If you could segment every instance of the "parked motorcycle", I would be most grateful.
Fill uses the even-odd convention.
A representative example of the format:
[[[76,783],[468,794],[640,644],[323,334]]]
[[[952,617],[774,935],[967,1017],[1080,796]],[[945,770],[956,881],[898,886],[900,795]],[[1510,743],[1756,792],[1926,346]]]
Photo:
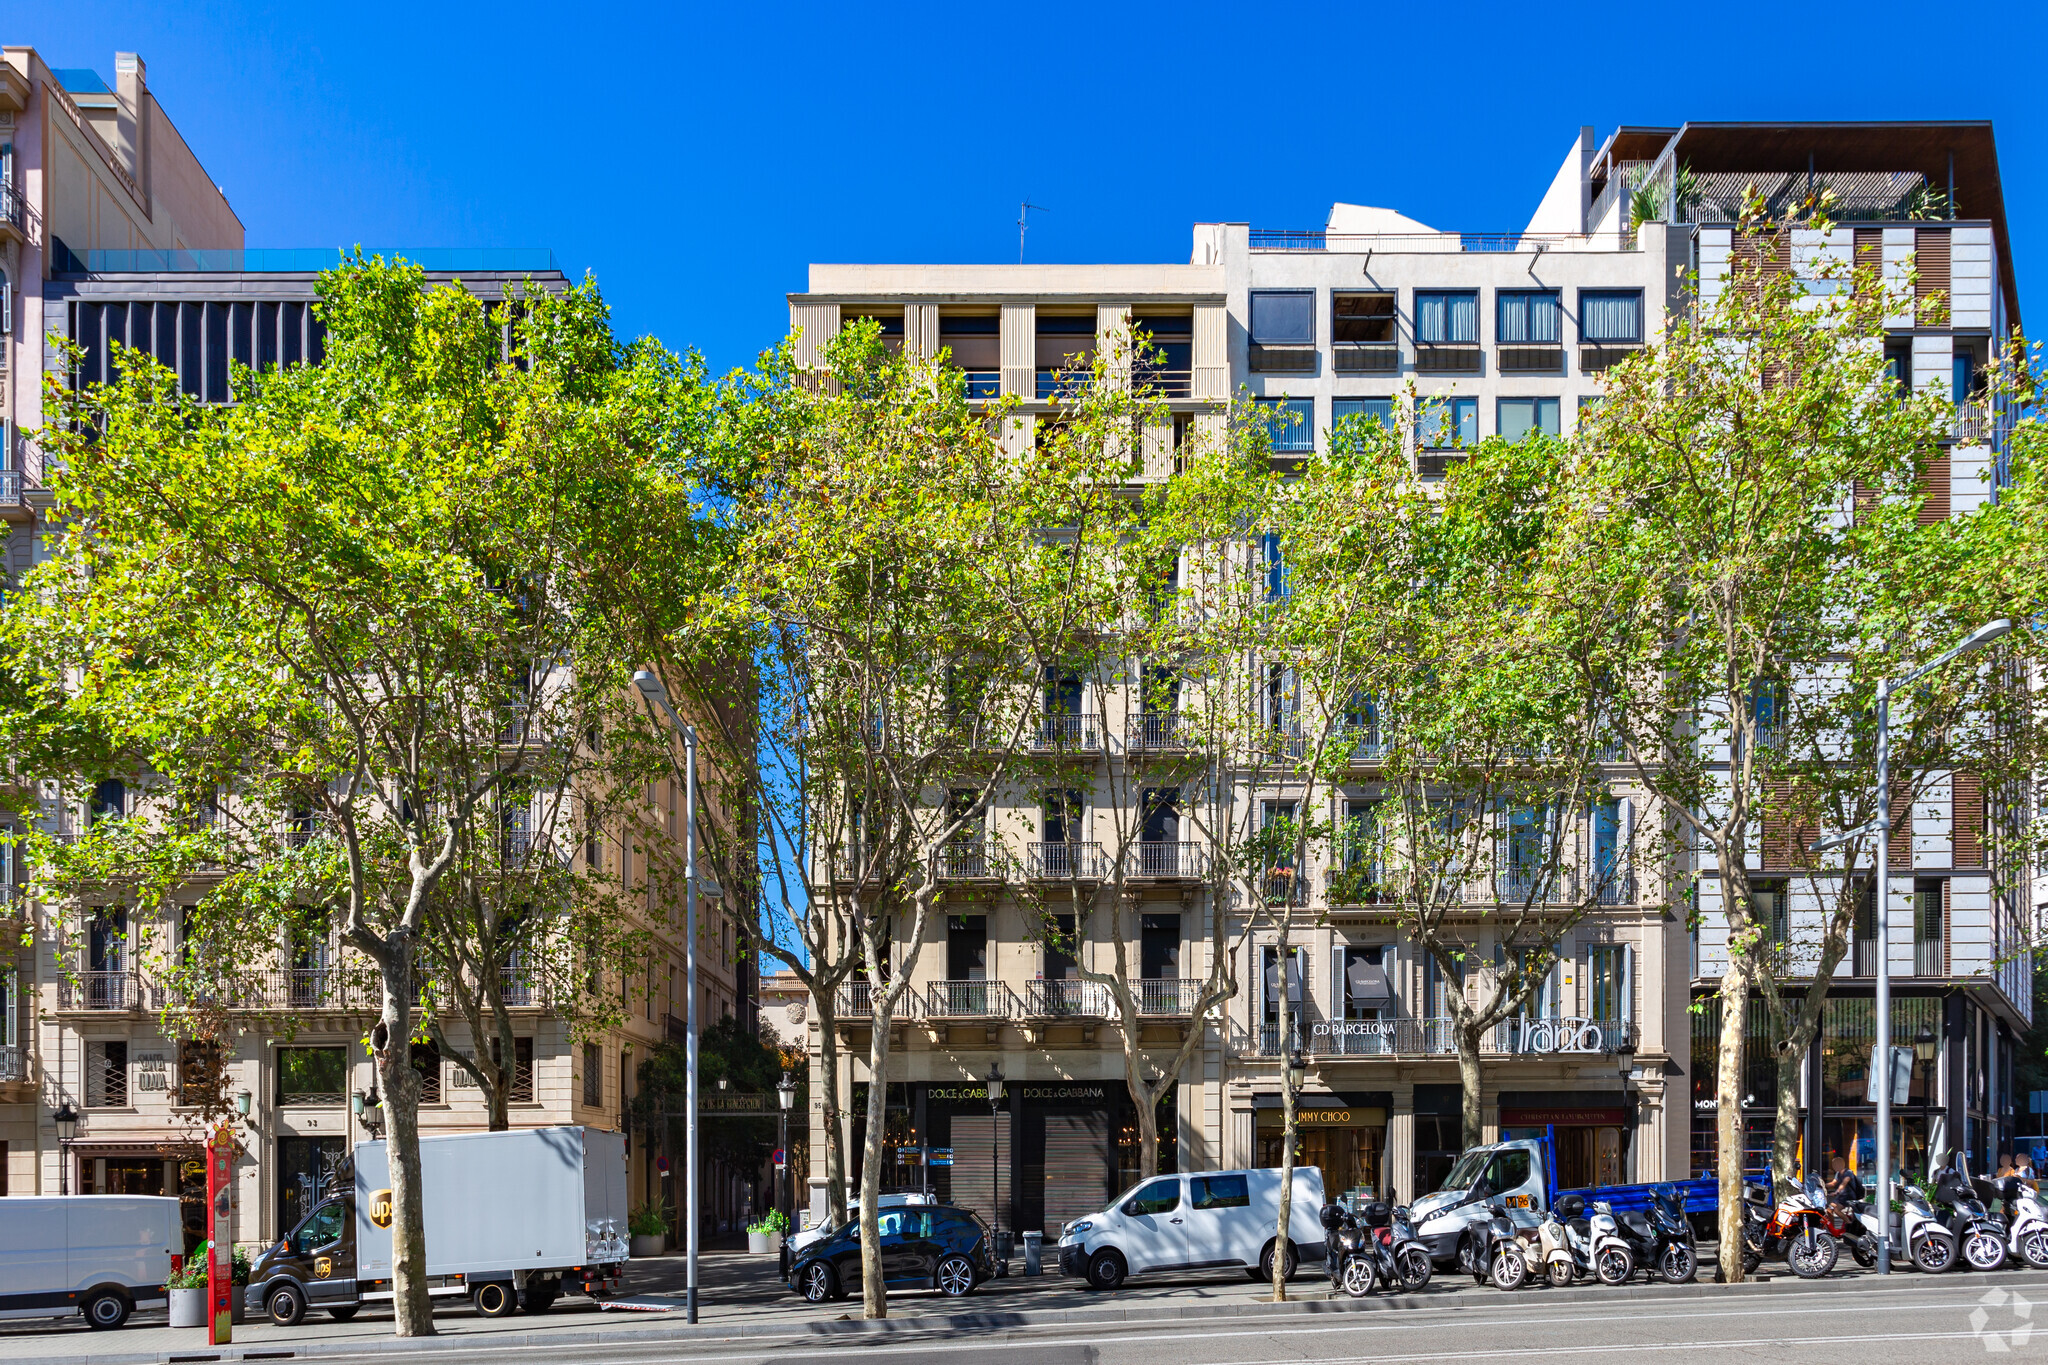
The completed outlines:
[[[1332,1284],[1356,1299],[1381,1288],[1412,1292],[1426,1286],[1434,1270],[1427,1249],[1415,1236],[1406,1213],[1385,1201],[1373,1201],[1363,1206],[1355,1216],[1335,1204],[1324,1211]],[[1336,1211],[1335,1228],[1330,1227],[1329,1214]]]
[[[1957,1261],[1957,1240],[1926,1196],[1910,1184],[1901,1183],[1894,1186],[1894,1193],[1901,1205],[1899,1220],[1900,1245],[1913,1265],[1924,1273],[1939,1273],[1950,1269]],[[1865,1235],[1874,1240],[1881,1230],[1880,1214],[1872,1203],[1859,1203],[1856,1207],[1857,1220]]]
[[[1839,1256],[1837,1229],[1844,1225],[1835,1222],[1829,1212],[1827,1196],[1817,1177],[1809,1175],[1804,1181],[1790,1185],[1748,1250],[1762,1257],[1783,1257],[1793,1272],[1802,1278],[1820,1278],[1833,1271]]]
[[[1402,1288],[1408,1292],[1415,1292],[1427,1286],[1433,1275],[1434,1265],[1427,1244],[1418,1236],[1409,1207],[1394,1201],[1390,1191],[1391,1207],[1389,1229],[1390,1244],[1395,1263],[1401,1273]]]
[[[1993,1271],[2003,1267],[2007,1258],[2007,1229],[2003,1219],[1989,1212],[1968,1174],[1966,1156],[1958,1152],[1936,1173],[1934,1201],[1937,1210],[1947,1210],[1943,1220],[1960,1250],[1962,1262],[1974,1270]]]
[[[2024,1184],[2017,1178],[2009,1176],[1998,1183],[2008,1235],[2008,1252],[2013,1259],[2022,1260],[2031,1268],[2040,1269],[2048,1268],[2048,1203],[2035,1188]]]
[[[1518,1290],[1525,1282],[1537,1256],[1532,1229],[1524,1229],[1513,1221],[1504,1203],[1495,1202],[1487,1206],[1488,1220],[1477,1226],[1473,1238],[1472,1273],[1476,1284],[1490,1283],[1505,1291]]]
[[[1604,1206],[1588,1219],[1584,1197],[1573,1193],[1558,1200],[1539,1228],[1542,1261],[1553,1286],[1568,1287],[1580,1276],[1592,1276],[1609,1285],[1624,1284],[1635,1271],[1634,1253],[1619,1233],[1616,1219]]]
[[[1696,1276],[1698,1261],[1691,1228],[1685,1215],[1683,1193],[1675,1185],[1655,1186],[1648,1206],[1644,1213],[1625,1212],[1616,1216],[1618,1232],[1629,1245],[1637,1267],[1672,1284],[1691,1282]],[[1596,1211],[1612,1213],[1607,1203],[1595,1204]]]

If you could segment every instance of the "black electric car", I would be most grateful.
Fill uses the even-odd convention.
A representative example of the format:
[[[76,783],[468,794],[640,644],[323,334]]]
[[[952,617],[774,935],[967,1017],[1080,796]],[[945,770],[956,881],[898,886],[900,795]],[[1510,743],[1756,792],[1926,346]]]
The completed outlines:
[[[989,1231],[973,1212],[943,1204],[882,1208],[877,1215],[884,1284],[892,1288],[935,1288],[948,1296],[964,1296],[995,1273]],[[838,1299],[859,1288],[862,1256],[857,1218],[804,1250],[789,1270],[790,1289],[813,1303]]]

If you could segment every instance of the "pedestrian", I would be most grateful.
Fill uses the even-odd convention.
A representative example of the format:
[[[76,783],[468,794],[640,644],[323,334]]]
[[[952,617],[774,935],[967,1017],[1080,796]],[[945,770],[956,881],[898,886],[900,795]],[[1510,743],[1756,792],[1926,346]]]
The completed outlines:
[[[2011,1152],[2001,1151],[1998,1155],[1994,1178],[2003,1179],[2016,1173]]]

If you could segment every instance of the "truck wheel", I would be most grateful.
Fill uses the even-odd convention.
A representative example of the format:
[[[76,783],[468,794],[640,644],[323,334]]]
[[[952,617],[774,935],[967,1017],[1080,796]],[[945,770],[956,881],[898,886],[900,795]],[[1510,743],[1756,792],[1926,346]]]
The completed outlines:
[[[545,1314],[550,1310],[557,1296],[557,1292],[552,1288],[540,1288],[530,1287],[519,1295],[520,1306],[523,1311],[531,1315]]]
[[[1105,1249],[1096,1253],[1089,1261],[1087,1279],[1091,1288],[1103,1291],[1114,1291],[1121,1286],[1127,1273],[1127,1267],[1122,1256],[1113,1250]]]
[[[1262,1252],[1259,1263],[1259,1279],[1270,1284],[1273,1274],[1273,1260],[1277,1242],[1268,1243]],[[1289,1241],[1283,1258],[1281,1272],[1283,1280],[1292,1280],[1298,1268],[1298,1259],[1293,1246]]]
[[[339,1322],[348,1322],[355,1318],[359,1310],[359,1305],[343,1305],[333,1307],[327,1310],[333,1320]]]
[[[270,1319],[276,1325],[283,1327],[294,1327],[303,1320],[306,1310],[306,1302],[302,1291],[289,1283],[275,1290],[268,1299],[266,1305]]]
[[[111,1291],[101,1293],[87,1300],[80,1308],[91,1329],[106,1330],[118,1329],[126,1323],[131,1311],[131,1305],[124,1295]]]
[[[517,1308],[517,1298],[512,1285],[504,1282],[489,1282],[474,1287],[473,1298],[477,1310],[483,1317],[494,1318],[510,1316]]]

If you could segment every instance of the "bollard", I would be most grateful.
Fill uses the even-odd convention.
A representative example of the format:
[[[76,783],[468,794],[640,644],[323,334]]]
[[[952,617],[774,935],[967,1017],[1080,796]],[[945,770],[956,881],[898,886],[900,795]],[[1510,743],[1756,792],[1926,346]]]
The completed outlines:
[[[1024,1251],[1024,1264],[1023,1273],[1027,1276],[1039,1276],[1042,1272],[1042,1249],[1043,1235],[1042,1231],[1027,1231],[1023,1233]]]

